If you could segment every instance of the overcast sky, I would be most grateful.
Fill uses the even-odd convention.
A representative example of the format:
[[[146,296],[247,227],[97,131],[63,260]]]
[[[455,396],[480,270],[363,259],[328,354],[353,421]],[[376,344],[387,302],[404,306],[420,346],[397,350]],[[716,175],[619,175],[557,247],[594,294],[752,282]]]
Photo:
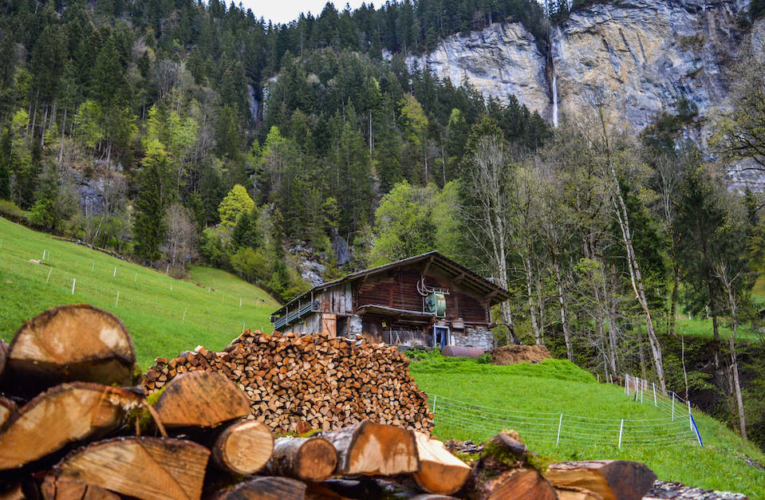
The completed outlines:
[[[286,23],[296,19],[301,12],[311,12],[315,17],[322,11],[328,0],[235,0],[234,1],[238,5],[239,1],[241,2],[245,8],[250,8],[257,18],[263,17],[268,21],[269,19],[276,23]],[[360,6],[364,0],[342,0],[340,1],[332,1],[338,10],[342,10],[349,3],[352,9]],[[377,6],[383,4],[384,0],[380,1],[370,2],[367,0],[367,3],[373,3]]]

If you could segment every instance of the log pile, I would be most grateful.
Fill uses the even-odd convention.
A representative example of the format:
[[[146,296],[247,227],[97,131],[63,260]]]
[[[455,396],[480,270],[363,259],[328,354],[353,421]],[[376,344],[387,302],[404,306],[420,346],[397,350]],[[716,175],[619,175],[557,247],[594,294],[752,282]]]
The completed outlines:
[[[448,499],[626,499],[641,498],[656,478],[646,466],[629,462],[581,462],[551,465],[546,476],[514,433],[502,432],[486,444],[468,449],[480,451],[468,464],[451,453],[442,443],[423,432],[354,416],[359,421],[333,430],[313,431],[302,419],[298,428],[311,431],[301,436],[275,436],[267,422],[253,420],[246,392],[217,370],[187,370],[162,380],[161,389],[147,397],[142,386],[118,387],[133,369],[128,360],[136,358],[127,332],[113,315],[84,306],[68,306],[45,312],[22,327],[5,355],[11,370],[0,374],[4,420],[0,425],[0,498],[116,500],[122,498],[159,499],[348,500],[402,498],[425,500]],[[365,359],[388,384],[397,379],[382,361],[389,352],[379,347],[354,351],[323,337],[262,336],[251,333],[226,353],[244,349],[243,344],[269,345],[270,352],[304,370],[311,370],[296,353],[315,351],[313,363],[342,373],[327,383],[335,390],[362,375],[352,371],[357,359]],[[49,336],[78,340],[91,347],[86,359],[76,345],[61,345]],[[312,392],[315,401],[326,401],[331,393]],[[394,409],[396,395],[381,389]],[[330,363],[324,364],[323,349],[331,353]],[[37,350],[29,345],[48,346]]]
[[[205,371],[221,373],[243,388],[249,398],[252,417],[268,425],[274,433],[297,433],[312,429],[330,431],[353,425],[367,419],[429,434],[433,425],[425,394],[419,390],[409,375],[408,360],[394,347],[364,343],[356,345],[344,339],[332,338],[325,334],[306,335],[252,332],[246,331],[221,352],[213,352],[200,346],[193,352],[185,352],[173,359],[159,358],[145,376],[143,385],[148,394],[160,390],[175,377],[186,372]]]

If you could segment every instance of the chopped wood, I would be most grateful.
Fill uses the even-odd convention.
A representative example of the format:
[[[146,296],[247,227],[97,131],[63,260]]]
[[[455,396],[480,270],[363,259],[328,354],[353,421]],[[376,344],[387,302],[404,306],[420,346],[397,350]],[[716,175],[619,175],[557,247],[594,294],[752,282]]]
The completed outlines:
[[[49,474],[45,478],[40,488],[43,500],[120,500],[118,495],[98,486],[85,484],[75,480],[63,478],[56,478],[54,474]]]
[[[170,360],[157,358],[143,380],[143,386],[147,393],[158,391],[179,375],[190,372],[204,371],[221,373],[243,388],[249,400],[251,416],[267,424],[275,434],[302,434],[312,429],[324,431],[340,429],[367,419],[380,423],[430,433],[433,422],[427,403],[427,396],[419,390],[409,372],[408,359],[393,346],[362,342],[358,345],[341,338],[331,338],[325,334],[306,335],[274,333],[270,334],[246,331],[226,348],[224,352],[216,353],[201,347]]]
[[[461,460],[448,451],[442,442],[430,438],[424,434],[417,432],[416,437],[418,453],[422,469],[413,476],[418,485],[427,492],[442,495],[449,495],[455,493],[461,489],[470,475],[471,468]]]
[[[129,411],[138,407],[143,401],[141,396],[124,389],[83,382],[76,382],[55,387],[41,394],[22,407],[6,424],[0,436],[0,448],[3,452],[0,456],[0,470],[18,468],[60,450],[70,443],[95,439],[115,430],[123,424]]]
[[[21,327],[16,333],[10,344],[3,383],[8,391],[17,394],[31,396],[47,388],[64,382],[75,381],[97,382],[106,385],[132,385],[136,357],[132,341],[126,329],[117,317],[108,312],[86,305],[69,305],[48,310],[36,316]]]
[[[487,500],[524,499],[545,500],[556,500],[558,497],[555,489],[536,469],[522,467],[524,468],[512,468],[495,476],[490,476],[486,479],[480,480],[478,484],[476,498]]]
[[[220,500],[300,500],[305,498],[306,484],[296,480],[279,477],[259,477],[241,483],[233,488],[219,492],[216,498]]]
[[[187,427],[214,427],[224,422],[247,416],[249,412],[249,402],[245,393],[230,380],[221,374],[202,371],[197,371],[174,378],[166,387],[154,406],[160,421],[166,428]]]
[[[642,463],[627,461],[614,460],[610,461],[586,461],[552,464],[548,469],[546,476],[553,484],[561,486],[571,486],[586,489],[598,494],[605,500],[639,500],[650,490],[656,480],[656,476],[651,469]]]
[[[555,485],[555,489],[558,495],[558,500],[603,500],[602,496],[587,489],[568,486],[561,486]]]
[[[224,429],[215,441],[212,447],[213,460],[218,467],[236,474],[247,475],[256,473],[265,467],[272,455],[274,444],[273,436],[267,426],[260,422],[254,421],[241,421],[230,425]]]
[[[413,432],[397,427],[379,424],[366,420],[341,430],[322,433],[322,437],[331,442],[338,452],[337,474],[358,475],[393,475],[418,472],[420,468],[416,440]]]
[[[8,349],[8,345],[4,341],[0,339],[0,381],[2,378],[3,374],[6,364]]]
[[[17,405],[12,401],[0,395],[0,429],[18,410]]]
[[[0,482],[0,500],[24,500],[27,498],[23,490],[21,483],[13,482],[6,483]]]
[[[197,499],[201,497],[206,467],[210,453],[206,448],[193,442],[184,440],[142,437],[114,439],[91,444],[66,457],[56,468],[56,478],[72,479],[89,485],[98,486],[122,495],[146,499],[168,498],[173,499]]]
[[[312,482],[320,482],[329,478],[335,470],[337,463],[337,452],[333,445],[327,440],[319,437],[303,438],[282,437],[277,439],[275,443],[273,456],[267,467],[267,471],[270,475],[285,476]]]

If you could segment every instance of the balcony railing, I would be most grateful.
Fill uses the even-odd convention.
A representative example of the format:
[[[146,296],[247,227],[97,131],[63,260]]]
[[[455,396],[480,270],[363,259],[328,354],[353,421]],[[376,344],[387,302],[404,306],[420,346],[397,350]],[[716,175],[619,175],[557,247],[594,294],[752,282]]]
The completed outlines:
[[[319,301],[310,302],[297,308],[293,311],[288,311],[282,316],[275,319],[274,324],[274,329],[279,330],[297,321],[301,318],[310,313],[319,311]]]

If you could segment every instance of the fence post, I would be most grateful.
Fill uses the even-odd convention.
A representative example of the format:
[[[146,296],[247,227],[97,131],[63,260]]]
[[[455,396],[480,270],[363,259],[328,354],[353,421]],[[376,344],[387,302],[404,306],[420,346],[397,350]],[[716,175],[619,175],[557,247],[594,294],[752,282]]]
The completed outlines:
[[[182,319],[182,324],[185,324],[185,318],[187,310],[187,308],[185,308],[184,311]]]
[[[621,449],[623,432],[624,423],[624,419],[622,419],[621,422],[619,435],[619,439],[618,448]]]
[[[115,303],[115,307],[117,307],[119,302],[120,293],[118,290]]]
[[[643,404],[643,400],[644,388],[641,387],[640,394],[640,400],[641,404]],[[642,387],[642,384],[641,385]]]
[[[46,279],[46,284],[48,283],[53,269],[53,267],[50,267],[48,275]]]
[[[658,406],[657,401],[656,394],[656,390],[655,383],[653,383],[653,394],[655,406]]]
[[[434,395],[433,413],[434,415],[435,416],[437,404],[437,395]]]
[[[73,296],[75,292],[76,278],[73,278],[73,282],[71,292],[71,293]]]
[[[117,276],[116,275],[117,269],[115,265],[113,273],[113,278]]]
[[[561,430],[562,426],[562,422],[563,414],[560,414],[558,431],[557,434],[556,446],[558,446],[560,441]]]
[[[689,424],[690,430],[694,431],[693,430],[693,421],[691,409],[690,400],[687,400],[688,411],[689,417]]]
[[[676,393],[672,392],[672,414],[671,418],[673,422],[674,421],[675,405],[675,394]]]

